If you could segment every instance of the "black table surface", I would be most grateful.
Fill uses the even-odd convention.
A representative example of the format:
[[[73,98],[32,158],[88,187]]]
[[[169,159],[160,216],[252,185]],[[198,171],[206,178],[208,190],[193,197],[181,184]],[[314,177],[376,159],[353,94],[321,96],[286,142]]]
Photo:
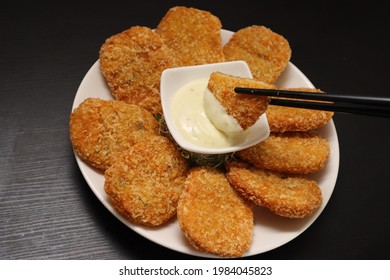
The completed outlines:
[[[7,1],[0,6],[0,234],[0,259],[191,259],[196,258],[158,245],[139,235],[124,225],[108,211],[92,192],[78,168],[69,139],[69,117],[76,92],[85,74],[97,59],[100,47],[106,38],[135,25],[155,27],[169,8],[178,5],[190,6],[209,11],[220,18],[224,29],[235,31],[250,25],[264,25],[288,39],[292,49],[292,61],[319,89],[347,94],[390,97],[388,88],[390,57],[389,28],[390,20],[386,9],[375,1],[255,1],[112,1]],[[328,205],[316,221],[299,236],[281,247],[247,258],[254,259],[390,259],[390,163],[390,119],[336,113],[333,119],[337,130],[340,148],[340,166],[336,186]]]

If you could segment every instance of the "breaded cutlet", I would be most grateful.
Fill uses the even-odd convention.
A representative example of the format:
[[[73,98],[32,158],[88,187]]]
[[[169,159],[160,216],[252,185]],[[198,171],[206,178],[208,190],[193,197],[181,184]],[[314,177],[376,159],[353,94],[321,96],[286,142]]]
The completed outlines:
[[[131,222],[147,226],[153,227],[162,225],[175,216],[177,208],[178,201],[183,189],[184,183],[188,170],[188,166],[187,162],[178,151],[173,143],[167,138],[163,136],[150,135],[144,138],[142,142],[136,144],[129,149],[123,152],[117,157],[115,161],[104,173],[105,179],[104,189],[109,196],[112,204],[118,212]]]
[[[209,81],[207,86],[209,91],[214,95],[219,102],[226,110],[227,114],[235,118],[244,131],[245,130],[252,126],[267,109],[269,101],[269,97],[263,96],[258,96],[246,94],[238,94],[234,92],[235,87],[242,87],[257,88],[272,89],[276,87],[253,79],[234,76],[218,72],[213,72],[210,76]]]
[[[269,84],[274,84],[287,65],[291,57],[291,49],[288,41],[282,36],[274,32],[270,29],[263,26],[253,25],[241,29],[234,33],[230,39],[223,48],[226,61],[242,60],[246,61],[251,71],[254,78]]]
[[[250,246],[252,239],[254,223],[251,203],[239,195],[230,185],[223,172],[215,168],[209,167],[194,167],[190,172],[186,180],[183,192],[179,200],[177,214],[178,221],[182,231],[189,241],[196,249],[218,255],[224,257],[240,257],[247,251]]]
[[[307,132],[297,132],[271,133],[269,137],[264,141],[243,150],[236,152],[236,155],[243,160],[248,162],[259,168],[283,173],[294,174],[306,174],[313,173],[320,170],[325,166],[330,154],[330,147],[328,141],[324,138],[320,137],[316,131],[309,131]]]
[[[242,195],[256,204],[267,208],[278,215],[291,218],[303,218],[311,214],[315,210],[321,206],[322,200],[322,195],[321,190],[315,181],[301,177],[293,176],[261,169],[251,166],[247,163],[236,161],[231,161],[227,163],[227,177],[232,186]]]
[[[86,162],[96,168],[103,170],[107,169],[116,159],[117,154],[130,147],[141,139],[142,140],[144,134],[150,134],[157,135],[159,127],[157,121],[151,113],[139,106],[125,103],[125,102],[113,100],[104,100],[97,98],[87,98],[78,107],[74,109],[70,116],[70,139],[75,152]]]
[[[168,10],[159,23],[155,31],[162,37],[164,41],[175,53],[174,55],[180,60],[182,66],[196,65],[220,62],[224,62],[224,55],[222,50],[221,23],[217,17],[209,12],[189,7],[177,6]]]
[[[100,65],[101,71],[107,82],[112,94],[117,100],[121,100],[131,104],[139,105],[143,107],[154,114],[158,114],[162,112],[160,97],[160,78],[163,70],[173,67],[178,66],[174,54],[171,49],[165,45],[159,35],[148,27],[134,26],[107,39],[101,47],[100,52]]]
[[[323,126],[330,121],[334,114],[333,112],[318,110],[289,107],[273,105],[269,105],[266,112],[269,125],[271,131],[274,132],[297,131],[306,131],[315,129]],[[319,89],[303,88],[288,88],[288,90],[294,91],[304,91],[316,93],[321,94],[322,91]]]

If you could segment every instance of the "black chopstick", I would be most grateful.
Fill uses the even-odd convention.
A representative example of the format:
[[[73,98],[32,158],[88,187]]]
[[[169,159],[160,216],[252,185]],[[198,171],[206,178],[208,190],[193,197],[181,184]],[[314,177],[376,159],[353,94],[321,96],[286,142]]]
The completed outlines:
[[[347,113],[381,117],[390,117],[390,108],[383,107],[377,106],[348,104],[342,103],[327,103],[304,101],[295,100],[279,99],[272,98],[269,104],[274,105],[291,107],[320,110],[327,111]]]
[[[294,107],[301,108],[321,110],[328,111],[349,113],[383,117],[390,117],[390,98],[360,96],[344,95],[325,93],[318,93],[290,90],[280,90],[264,89],[244,88],[236,87],[234,92],[239,93],[266,96],[271,96],[270,104],[273,105]],[[289,99],[283,99],[286,98],[293,98],[293,100]],[[278,98],[272,98],[273,97],[280,97]],[[323,101],[321,102],[315,102],[317,101]]]

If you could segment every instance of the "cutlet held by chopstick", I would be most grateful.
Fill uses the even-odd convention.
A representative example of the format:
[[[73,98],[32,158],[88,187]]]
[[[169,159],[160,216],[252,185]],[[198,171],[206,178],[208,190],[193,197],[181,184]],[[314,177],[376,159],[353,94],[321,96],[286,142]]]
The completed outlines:
[[[272,89],[276,87],[253,79],[238,77],[218,72],[215,72],[211,74],[205,94],[205,105],[206,113],[209,118],[219,129],[228,133],[234,133],[246,130],[256,123],[259,118],[266,110],[268,106],[269,97],[240,94],[236,94],[233,89],[236,87],[242,87],[267,88]]]

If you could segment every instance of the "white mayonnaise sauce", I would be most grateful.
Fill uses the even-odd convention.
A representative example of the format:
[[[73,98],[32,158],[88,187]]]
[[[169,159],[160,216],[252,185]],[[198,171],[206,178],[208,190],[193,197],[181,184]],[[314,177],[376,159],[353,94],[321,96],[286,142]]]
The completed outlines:
[[[204,103],[204,93],[207,87],[208,82],[208,78],[195,80],[182,87],[174,96],[170,107],[173,122],[176,128],[187,141],[195,145],[210,148],[224,148],[229,147],[242,140],[242,137],[245,137],[246,133],[239,133],[227,134],[216,128],[206,115]]]
[[[211,91],[206,88],[204,92],[204,105],[206,114],[212,123],[219,129],[224,132],[228,134],[238,133],[242,133],[243,131],[242,127],[241,127],[236,119],[232,116],[227,113],[227,111],[213,94]]]

